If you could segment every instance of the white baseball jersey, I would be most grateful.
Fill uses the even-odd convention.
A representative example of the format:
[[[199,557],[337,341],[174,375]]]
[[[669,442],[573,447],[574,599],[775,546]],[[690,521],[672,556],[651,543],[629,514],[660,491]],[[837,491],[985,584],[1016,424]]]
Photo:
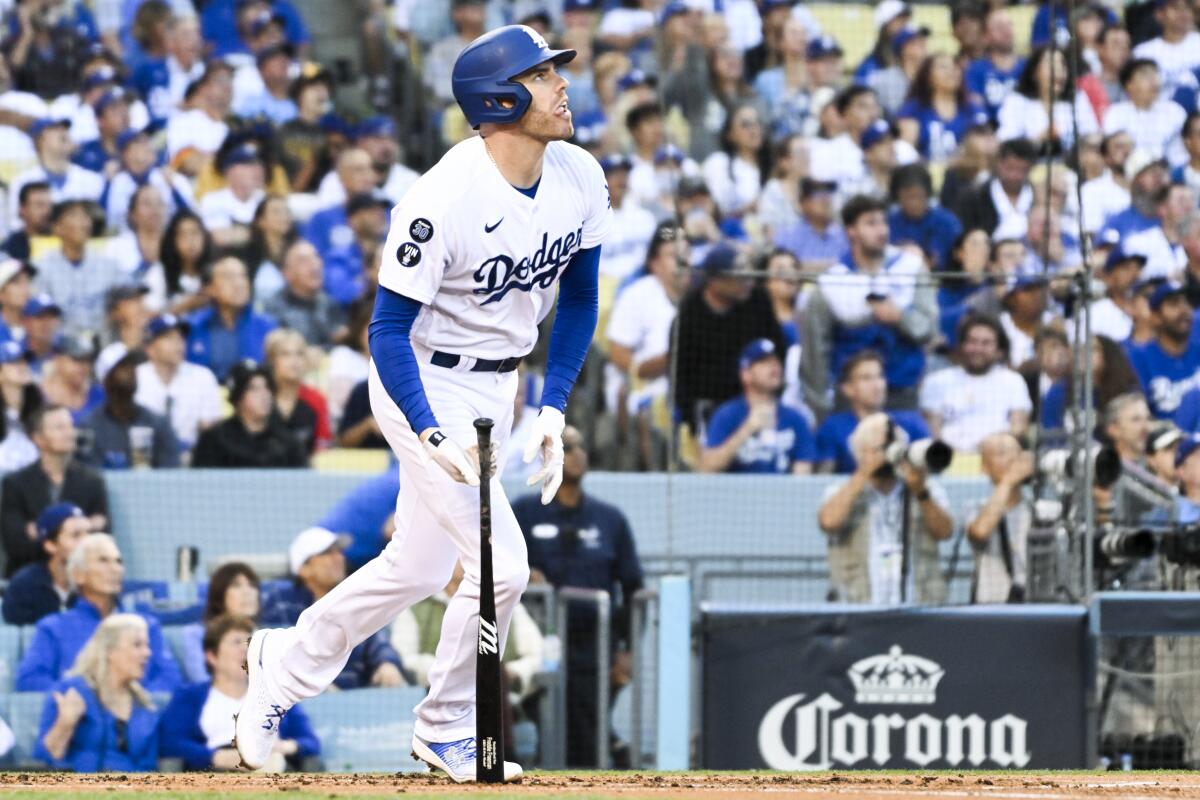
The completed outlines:
[[[474,137],[455,146],[417,182],[393,210],[379,277],[379,285],[424,304],[410,333],[412,341],[429,349],[478,358],[502,358],[527,355],[536,344],[538,323],[545,318],[555,298],[555,284],[577,250],[599,246],[608,234],[612,217],[605,178],[597,161],[583,149],[565,142],[550,142],[546,148],[542,176],[532,199],[509,184],[489,158],[482,138]]]

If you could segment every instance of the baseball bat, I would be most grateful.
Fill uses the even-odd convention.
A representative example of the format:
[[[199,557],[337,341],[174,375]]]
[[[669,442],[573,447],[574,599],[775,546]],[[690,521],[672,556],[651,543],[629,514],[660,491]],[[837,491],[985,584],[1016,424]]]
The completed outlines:
[[[502,723],[501,656],[495,602],[491,537],[491,500],[490,496],[492,431],[493,420],[480,417],[473,422],[477,432],[480,473],[480,594],[479,621],[476,669],[476,742],[477,748],[476,777],[477,783],[502,783],[504,778],[504,748]]]

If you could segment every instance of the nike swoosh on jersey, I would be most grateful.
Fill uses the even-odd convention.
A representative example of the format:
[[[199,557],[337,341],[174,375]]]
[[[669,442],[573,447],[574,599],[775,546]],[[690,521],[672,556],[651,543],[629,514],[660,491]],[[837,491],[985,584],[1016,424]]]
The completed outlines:
[[[485,233],[490,233],[496,229],[503,221],[504,217],[503,217],[495,223],[489,226],[485,222]]]

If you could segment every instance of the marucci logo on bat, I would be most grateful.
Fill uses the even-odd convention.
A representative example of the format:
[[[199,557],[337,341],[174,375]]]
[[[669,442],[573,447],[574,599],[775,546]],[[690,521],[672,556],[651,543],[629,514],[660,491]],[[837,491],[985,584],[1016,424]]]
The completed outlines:
[[[481,617],[479,625],[478,650],[479,654],[498,654],[498,639],[496,622],[492,621],[486,620]]]

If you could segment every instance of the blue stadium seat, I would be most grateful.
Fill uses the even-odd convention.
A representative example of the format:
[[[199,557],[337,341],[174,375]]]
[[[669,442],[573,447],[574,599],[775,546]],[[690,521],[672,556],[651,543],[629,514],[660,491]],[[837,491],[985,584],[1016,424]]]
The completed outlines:
[[[362,689],[324,694],[303,702],[303,706],[321,743],[321,757],[326,770],[332,772],[376,772],[423,771],[423,767],[409,756],[414,720],[412,709],[425,696],[425,689],[417,687],[383,689]]]
[[[8,696],[6,720],[14,734],[16,742],[12,756],[12,764],[18,768],[36,766],[44,766],[33,758],[33,749],[35,744],[40,716],[42,711],[44,695],[38,691],[28,693],[14,693]]]
[[[0,693],[11,692],[22,650],[21,645],[21,632],[19,627],[4,625],[0,625]]]

